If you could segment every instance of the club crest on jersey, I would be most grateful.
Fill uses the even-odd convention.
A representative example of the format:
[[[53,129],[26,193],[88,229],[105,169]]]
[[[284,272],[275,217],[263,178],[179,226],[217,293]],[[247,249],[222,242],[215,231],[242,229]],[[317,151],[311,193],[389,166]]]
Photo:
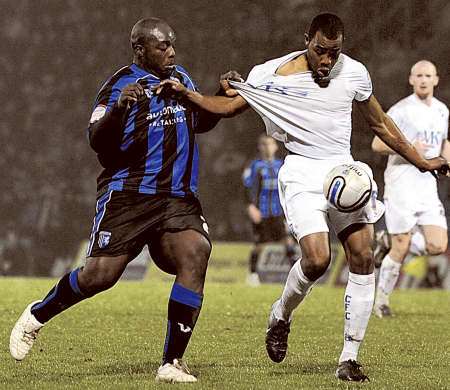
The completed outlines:
[[[98,244],[99,248],[103,249],[109,245],[111,237],[111,232],[104,231],[100,231],[99,233]]]
[[[144,88],[144,92],[147,97],[147,98],[151,99],[151,98],[153,94],[151,90],[146,88],[145,90]]]

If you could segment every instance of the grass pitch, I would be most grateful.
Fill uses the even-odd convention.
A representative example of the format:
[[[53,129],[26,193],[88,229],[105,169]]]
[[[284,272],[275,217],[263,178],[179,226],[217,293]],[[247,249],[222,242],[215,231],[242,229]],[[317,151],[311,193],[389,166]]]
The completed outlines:
[[[248,247],[222,248],[214,253],[206,285],[204,306],[185,358],[191,369],[199,377],[199,382],[188,387],[203,389],[343,389],[351,388],[384,389],[450,389],[450,293],[442,291],[396,291],[392,303],[397,316],[388,320],[371,319],[360,358],[372,382],[363,384],[350,384],[339,382],[333,377],[342,344],[343,320],[343,289],[327,287],[316,287],[295,316],[290,337],[288,356],[282,364],[272,363],[266,356],[264,344],[265,325],[271,304],[281,291],[282,285],[269,285],[256,288],[247,287],[244,283],[246,268],[245,259]],[[171,287],[170,278],[157,271],[152,266],[145,281],[139,282],[121,282],[112,289],[78,305],[52,320],[42,331],[31,353],[23,362],[17,363],[10,357],[8,347],[10,329],[26,305],[32,300],[41,298],[56,281],[48,279],[0,279],[1,309],[0,389],[60,389],[64,388],[89,389],[132,389],[173,388],[173,385],[154,384],[154,375],[160,361],[165,331],[166,303]]]

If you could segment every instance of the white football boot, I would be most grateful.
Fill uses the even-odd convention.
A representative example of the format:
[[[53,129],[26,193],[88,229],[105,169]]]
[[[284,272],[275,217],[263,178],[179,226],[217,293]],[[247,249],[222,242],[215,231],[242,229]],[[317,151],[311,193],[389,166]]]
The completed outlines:
[[[31,312],[31,306],[42,301],[35,301],[28,305],[17,321],[11,332],[10,339],[10,352],[13,358],[19,361],[23,360],[27,354],[28,354],[32,347],[39,331],[44,325],[37,320]]]
[[[155,379],[157,382],[178,383],[192,383],[197,382],[197,378],[190,373],[189,369],[186,364],[182,361],[174,358],[173,363],[167,363],[159,367]]]

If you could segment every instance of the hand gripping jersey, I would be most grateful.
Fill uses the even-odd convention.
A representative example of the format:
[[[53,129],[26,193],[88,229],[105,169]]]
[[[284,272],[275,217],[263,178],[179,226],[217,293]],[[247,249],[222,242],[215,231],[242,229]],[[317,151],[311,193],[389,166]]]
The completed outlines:
[[[401,100],[389,109],[388,113],[408,140],[412,143],[419,141],[426,147],[425,158],[429,159],[440,155],[443,142],[448,138],[448,131],[449,109],[437,99],[433,98],[430,106],[421,101],[414,93],[413,94]],[[414,166],[397,154],[389,156],[384,176],[385,180],[385,198],[393,197],[403,199],[425,199],[429,197],[436,197],[437,185],[435,178],[429,173],[422,173]]]
[[[233,86],[255,111],[259,113],[265,123],[267,133],[285,144],[287,149],[297,154],[314,159],[335,159],[350,155],[351,122],[352,106],[353,100],[363,101],[368,99],[372,93],[372,83],[368,72],[364,65],[344,54],[340,54],[339,58],[330,74],[331,80],[327,88],[322,88],[314,82],[311,71],[284,76],[275,74],[278,68],[289,61],[305,53],[307,51],[298,51],[253,67],[245,83],[231,82]]]

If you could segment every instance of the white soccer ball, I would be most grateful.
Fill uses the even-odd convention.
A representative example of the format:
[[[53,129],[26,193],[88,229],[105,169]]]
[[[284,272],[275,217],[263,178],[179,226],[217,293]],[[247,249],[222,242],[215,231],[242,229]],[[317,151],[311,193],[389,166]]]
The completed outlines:
[[[335,167],[326,176],[323,187],[324,194],[330,206],[342,212],[350,213],[357,210],[365,206],[368,202],[370,198],[372,190],[372,180],[368,173],[359,164],[343,164]]]

